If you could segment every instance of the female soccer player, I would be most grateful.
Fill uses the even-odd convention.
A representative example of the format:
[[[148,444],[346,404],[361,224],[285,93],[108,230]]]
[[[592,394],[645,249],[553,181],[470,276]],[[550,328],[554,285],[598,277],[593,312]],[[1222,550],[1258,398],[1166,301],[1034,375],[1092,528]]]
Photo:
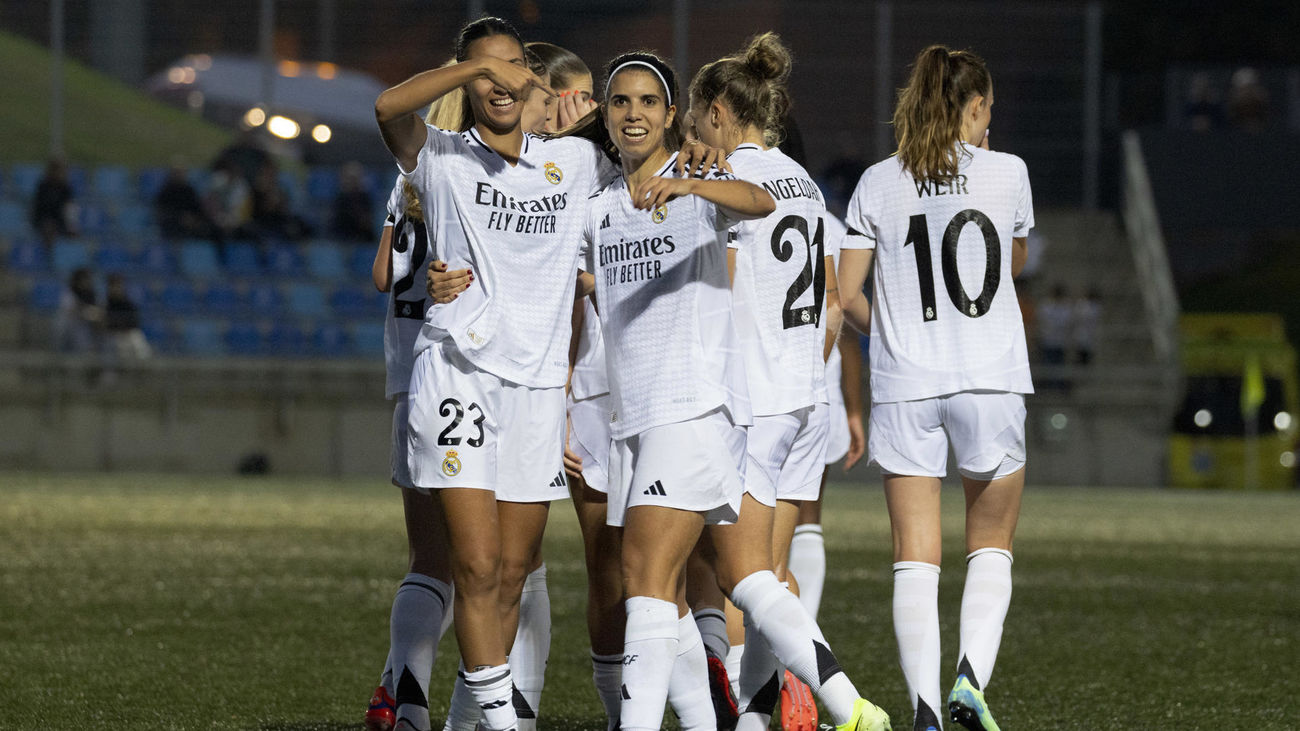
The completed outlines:
[[[755,530],[739,517],[754,501],[741,495],[746,423],[751,420],[742,360],[733,324],[725,250],[726,230],[742,220],[758,219],[775,211],[775,200],[756,185],[714,174],[705,179],[672,177],[674,150],[680,143],[673,70],[653,54],[637,53],[617,57],[609,66],[604,124],[620,157],[623,174],[594,197],[587,219],[588,265],[595,277],[613,401],[611,428],[616,441],[611,468],[608,521],[622,526],[626,617],[621,728],[658,729],[684,622],[694,625],[688,612],[679,612],[685,561],[707,523],[717,550],[720,582],[791,669],[820,690],[836,721],[854,728],[887,728],[884,714],[859,697],[796,598],[781,586],[771,571],[771,525]]]
[[[1034,222],[1026,165],[1015,156],[979,148],[986,138],[993,100],[991,77],[983,61],[971,53],[933,45],[919,54],[893,114],[898,153],[866,170],[850,202],[840,274],[846,317],[853,326],[870,334],[871,411],[867,454],[882,470],[894,545],[894,620],[902,666],[915,710],[915,729],[939,728],[939,633],[937,598],[940,557],[940,478],[945,475],[949,445],[956,456],[965,491],[967,570],[962,606],[957,680],[947,700],[951,719],[969,729],[997,730],[983,696],[993,669],[1011,593],[1012,541],[1025,480],[1024,395],[1032,392],[1024,329],[1011,280],[1024,263],[1027,235]],[[874,262],[874,309],[859,292]]]

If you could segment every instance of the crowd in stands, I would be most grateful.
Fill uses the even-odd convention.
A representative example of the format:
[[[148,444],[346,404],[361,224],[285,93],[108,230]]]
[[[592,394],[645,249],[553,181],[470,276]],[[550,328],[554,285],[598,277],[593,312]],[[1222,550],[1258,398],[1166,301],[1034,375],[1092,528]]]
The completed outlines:
[[[1191,75],[1183,105],[1183,122],[1190,130],[1205,131],[1229,128],[1253,132],[1264,130],[1273,122],[1270,95],[1257,70],[1249,67],[1241,67],[1232,73],[1227,83],[1226,90],[1220,88],[1211,74],[1202,71]]]
[[[24,310],[23,347],[74,353],[95,353],[111,359],[145,358],[153,354],[376,358],[382,356],[384,299],[370,285],[370,270],[393,174],[389,169],[368,170],[357,164],[287,172],[251,138],[240,138],[207,167],[194,167],[175,159],[169,167],[132,170],[119,166],[75,166],[61,159],[0,167],[0,246],[4,268],[21,291]]]

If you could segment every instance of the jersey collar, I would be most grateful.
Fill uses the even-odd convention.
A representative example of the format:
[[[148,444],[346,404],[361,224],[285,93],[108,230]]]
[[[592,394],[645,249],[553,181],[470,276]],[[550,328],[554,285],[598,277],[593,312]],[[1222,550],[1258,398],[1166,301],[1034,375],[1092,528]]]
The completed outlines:
[[[752,150],[761,152],[764,149],[755,143],[742,143],[735,148],[732,152],[727,155],[728,158],[737,151],[744,150]]]
[[[484,151],[498,158],[502,158],[499,153],[484,142],[475,128],[472,126],[462,134],[467,143]],[[528,154],[530,146],[530,134],[524,131],[519,156],[520,161]]]

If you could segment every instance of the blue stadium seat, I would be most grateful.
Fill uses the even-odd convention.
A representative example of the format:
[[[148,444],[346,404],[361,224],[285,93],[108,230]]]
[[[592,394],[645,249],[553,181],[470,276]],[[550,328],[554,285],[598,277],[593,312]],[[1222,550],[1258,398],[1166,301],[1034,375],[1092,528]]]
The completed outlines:
[[[296,209],[300,208],[303,201],[303,188],[299,176],[294,172],[287,170],[281,170],[278,174],[277,182],[288,198],[291,208]]]
[[[353,324],[350,329],[353,354],[362,357],[372,357],[379,358],[384,356],[384,326],[379,322],[359,322]]]
[[[273,354],[283,356],[293,356],[306,354],[306,338],[301,329],[291,323],[279,322],[272,327],[266,338],[266,349]]]
[[[117,229],[124,234],[131,235],[144,235],[152,232],[154,223],[154,216],[152,207],[145,204],[128,204],[121,207],[116,218]]]
[[[174,351],[175,345],[173,335],[170,327],[165,320],[145,319],[141,323],[141,330],[149,344],[155,352],[168,353]]]
[[[348,269],[350,277],[360,280],[371,280],[375,253],[372,247],[354,246],[348,255]]]
[[[93,192],[95,198],[107,202],[124,202],[132,197],[132,192],[130,188],[130,171],[127,167],[118,165],[106,165],[95,168],[92,174]]]
[[[296,316],[316,319],[325,317],[329,315],[323,290],[315,284],[299,282],[288,285],[286,292],[286,301],[289,311]]]
[[[304,275],[304,267],[302,259],[296,247],[286,242],[275,242],[270,245],[266,254],[266,270],[271,274],[281,277],[293,279]]]
[[[327,357],[341,357],[349,354],[349,346],[347,334],[343,329],[331,323],[324,323],[317,327],[312,336],[312,349],[316,354]]]
[[[75,165],[69,165],[67,168],[67,180],[72,190],[74,199],[79,200],[84,200],[87,198],[88,178],[85,168]]]
[[[222,282],[212,284],[202,296],[202,307],[204,314],[212,316],[222,316],[227,317],[235,315],[244,307],[239,294],[232,285]]]
[[[11,245],[8,257],[8,267],[16,271],[26,273],[42,273],[50,271],[50,261],[44,245],[33,240],[18,240]]]
[[[137,188],[138,192],[138,200],[147,204],[152,204],[165,182],[169,172],[166,168],[156,167],[141,169],[138,174]]]
[[[179,262],[180,271],[185,275],[192,278],[205,279],[215,278],[221,274],[221,266],[218,258],[215,244],[209,241],[197,239],[191,239],[181,242]]]
[[[216,320],[195,319],[184,321],[181,326],[181,338],[184,352],[191,355],[208,356],[225,354],[225,342],[223,336],[222,328]]]
[[[233,323],[225,334],[226,345],[230,353],[237,355],[257,355],[262,353],[264,349],[262,334],[256,325],[249,323]]]
[[[94,260],[95,268],[100,272],[108,274],[117,273],[124,273],[134,269],[134,262],[130,252],[123,246],[116,242],[109,241],[103,243],[94,254]]]
[[[55,242],[52,257],[52,264],[56,273],[62,276],[66,275],[78,268],[91,266],[91,253],[89,245],[81,241],[62,239]]]
[[[262,275],[262,267],[257,244],[249,241],[234,241],[226,244],[224,248],[225,268],[227,273],[233,276],[244,277],[257,277]]]
[[[316,203],[332,202],[339,192],[339,172],[337,168],[331,167],[313,167],[308,173],[306,186],[309,198]]]
[[[30,201],[33,196],[44,173],[43,165],[31,163],[16,163],[10,167],[9,196],[18,198],[23,201]]]
[[[21,204],[11,201],[0,201],[0,235],[12,237],[29,233],[30,227],[28,212]]]
[[[80,233],[88,235],[100,235],[107,231],[111,223],[111,219],[107,211],[101,206],[91,203],[83,203],[77,208]]]
[[[49,279],[35,281],[28,292],[27,301],[28,308],[41,313],[52,314],[56,311],[59,305],[64,286],[60,281]]]
[[[139,268],[144,273],[159,276],[168,276],[174,272],[174,259],[171,246],[159,241],[154,241],[145,245],[139,254]]]
[[[385,307],[376,310],[373,297],[367,292],[359,287],[353,286],[344,286],[333,292],[330,297],[330,305],[337,316],[350,318],[355,317],[363,317],[382,318],[386,310],[387,294],[385,293]]]
[[[158,304],[168,315],[182,315],[191,313],[196,310],[197,300],[193,287],[187,281],[173,281],[164,286],[159,295]]]
[[[249,309],[255,314],[265,316],[273,316],[277,314],[282,304],[280,295],[274,285],[267,283],[254,283],[249,288],[246,301]]]
[[[314,241],[306,246],[305,255],[308,272],[317,279],[327,281],[337,281],[346,278],[348,274],[343,252],[340,247],[332,242],[324,241]]]

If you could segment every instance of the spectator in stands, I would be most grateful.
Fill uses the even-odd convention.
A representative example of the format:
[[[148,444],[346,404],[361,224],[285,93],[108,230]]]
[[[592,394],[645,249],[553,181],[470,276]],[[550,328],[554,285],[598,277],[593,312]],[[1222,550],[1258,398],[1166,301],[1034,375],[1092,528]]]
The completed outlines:
[[[57,237],[75,235],[77,211],[72,189],[68,181],[67,164],[62,158],[56,157],[49,160],[45,173],[38,184],[33,201],[32,212],[32,224],[47,246],[51,246]]]
[[[1066,364],[1066,355],[1071,336],[1073,315],[1073,304],[1067,295],[1065,285],[1058,284],[1053,286],[1050,297],[1039,303],[1036,308],[1037,334],[1037,343],[1041,364],[1051,367],[1058,367]],[[1047,390],[1065,390],[1066,384],[1056,373],[1040,380],[1042,384]]]
[[[359,242],[369,242],[373,239],[375,227],[373,203],[364,186],[363,169],[359,163],[351,162],[344,166],[340,175],[340,189],[333,206],[333,233],[340,239]]]
[[[125,278],[120,274],[111,274],[107,281],[107,292],[104,317],[106,344],[110,353],[121,359],[134,360],[147,358],[153,353],[140,326],[139,308],[127,291]]]
[[[1212,85],[1209,75],[1203,72],[1192,75],[1187,100],[1184,106],[1184,118],[1188,126],[1195,131],[1206,131],[1221,128],[1224,122],[1224,112],[1222,103]]]
[[[223,166],[237,174],[251,187],[262,168],[273,159],[260,141],[258,130],[246,130],[233,143],[222,150],[213,164],[213,169]]]
[[[260,169],[254,181],[252,191],[252,223],[262,237],[294,241],[300,240],[310,235],[310,230],[305,221],[291,210],[289,197],[279,183],[278,168],[273,160],[268,159]]]
[[[177,161],[170,169],[167,177],[154,202],[158,221],[163,236],[170,239],[195,238],[209,238],[214,236],[213,226],[204,210],[202,202],[194,186],[189,182],[186,168]]]
[[[83,267],[75,270],[70,277],[67,290],[62,294],[54,325],[54,344],[57,351],[68,353],[99,353],[101,330],[104,319],[104,312],[98,304],[93,278],[89,269]]]
[[[1254,68],[1243,67],[1233,73],[1228,94],[1227,105],[1228,118],[1234,127],[1253,132],[1260,131],[1267,125],[1270,112],[1269,105],[1269,96],[1267,90],[1260,81],[1258,72]]]
[[[251,218],[250,188],[231,161],[219,160],[215,165],[203,203],[208,220],[212,222],[218,241],[250,235],[249,226]]]
[[[1080,366],[1092,363],[1102,311],[1100,291],[1095,287],[1090,287],[1084,294],[1077,298],[1074,304],[1072,316],[1072,337],[1075,360]]]

